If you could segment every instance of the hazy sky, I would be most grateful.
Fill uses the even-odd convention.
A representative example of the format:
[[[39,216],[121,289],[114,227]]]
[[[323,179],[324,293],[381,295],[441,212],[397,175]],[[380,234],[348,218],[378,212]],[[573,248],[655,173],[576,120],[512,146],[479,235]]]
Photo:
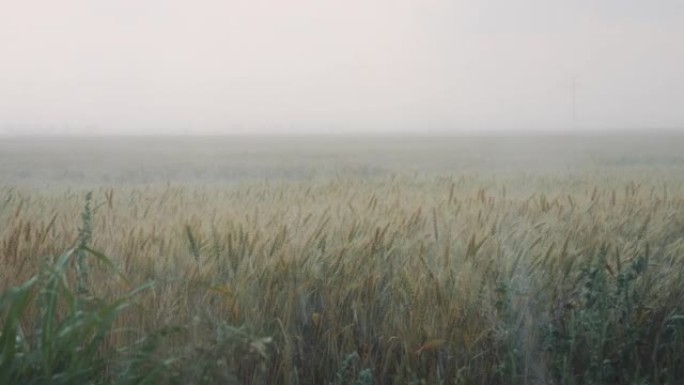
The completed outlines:
[[[2,0],[0,7],[0,131],[64,130],[108,132],[251,132],[450,131],[481,129],[593,129],[597,128],[684,127],[684,0],[490,0],[486,1],[430,0],[59,0]]]

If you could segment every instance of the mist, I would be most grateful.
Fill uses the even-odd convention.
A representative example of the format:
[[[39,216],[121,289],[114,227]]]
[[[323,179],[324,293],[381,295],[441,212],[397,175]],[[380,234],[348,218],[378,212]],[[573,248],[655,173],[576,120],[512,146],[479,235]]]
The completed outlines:
[[[98,134],[367,133],[444,133],[529,130],[570,131],[657,129],[676,130],[684,126],[684,43],[684,2],[673,0],[650,2],[628,0],[546,2],[537,0],[475,2],[438,0],[422,1],[394,0],[332,2],[307,0],[282,2],[271,0],[237,1],[68,1],[28,1],[6,3],[0,13],[0,133],[22,134],[94,133]]]

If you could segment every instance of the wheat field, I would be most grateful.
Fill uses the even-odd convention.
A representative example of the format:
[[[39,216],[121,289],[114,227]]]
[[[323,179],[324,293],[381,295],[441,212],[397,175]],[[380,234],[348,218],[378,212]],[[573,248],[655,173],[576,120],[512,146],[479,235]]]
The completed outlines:
[[[254,138],[190,139],[131,138],[7,139],[0,143],[0,322],[0,379],[1,383],[224,384],[675,384],[684,381],[684,176],[683,136],[598,137],[314,138]]]

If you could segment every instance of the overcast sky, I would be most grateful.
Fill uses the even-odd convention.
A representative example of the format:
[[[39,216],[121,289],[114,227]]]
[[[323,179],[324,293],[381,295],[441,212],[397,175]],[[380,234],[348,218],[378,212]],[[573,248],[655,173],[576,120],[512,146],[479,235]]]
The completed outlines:
[[[684,128],[684,0],[491,0],[487,1],[429,0],[54,0],[3,0],[0,4],[0,131],[20,133],[29,131],[88,130],[104,133],[252,132],[451,131],[486,129],[517,129]]]

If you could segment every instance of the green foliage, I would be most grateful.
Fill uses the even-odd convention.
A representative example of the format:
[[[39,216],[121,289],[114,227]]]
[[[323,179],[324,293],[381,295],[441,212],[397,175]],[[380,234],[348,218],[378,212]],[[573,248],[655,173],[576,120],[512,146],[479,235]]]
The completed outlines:
[[[185,228],[188,241],[188,248],[190,253],[196,262],[199,263],[200,257],[200,247],[193,234],[191,227],[188,225],[186,225]]]
[[[92,191],[87,191],[85,199],[85,206],[81,215],[82,225],[79,229],[78,242],[76,251],[77,255],[76,274],[77,272],[77,293],[81,296],[88,293],[87,285],[88,265],[86,259],[86,249],[92,237],[92,225],[93,215],[91,207]]]
[[[107,338],[111,336],[113,325],[118,315],[129,305],[131,298],[146,287],[137,288],[122,297],[111,300],[82,296],[88,292],[83,288],[86,262],[85,257],[90,254],[111,267],[112,261],[87,247],[92,217],[90,209],[90,193],[82,218],[83,222],[77,247],[66,252],[57,258],[54,264],[44,266],[41,272],[24,283],[11,288],[0,296],[0,318],[3,322],[0,334],[0,384],[70,384],[101,383],[106,381],[105,371],[115,353],[107,343]],[[76,257],[78,286],[73,289],[69,282],[69,268]],[[150,383],[145,380],[134,383]]]
[[[78,293],[67,284],[67,268],[76,251],[72,250],[59,257],[54,266],[46,267],[42,273],[19,286],[11,289],[0,298],[0,307],[4,321],[1,340],[2,352],[0,359],[0,383],[64,384],[85,383],[100,378],[107,364],[108,348],[105,340],[110,334],[113,323],[122,310],[128,306],[128,301],[137,291],[132,292],[125,296],[111,301],[92,299],[83,310],[79,305]],[[42,306],[37,311],[37,320],[33,321],[31,316],[36,297],[40,298]]]
[[[358,353],[354,352],[347,355],[342,362],[335,376],[335,380],[331,385],[373,385],[373,371],[369,368],[359,370],[358,365],[359,357]]]
[[[648,304],[654,285],[648,269],[649,261],[648,248],[623,267],[619,260],[615,265],[619,267],[615,272],[608,260],[608,248],[603,244],[580,270],[577,279],[579,296],[547,330],[547,348],[553,357],[553,369],[556,376],[569,384],[626,384],[639,383],[641,379],[650,378],[658,383],[677,383],[682,375],[681,367],[682,359],[670,360],[661,360],[663,348],[674,341],[660,341],[663,335],[675,336],[682,333],[681,324],[676,326],[672,318],[660,320],[661,315]],[[675,342],[678,356],[684,347],[680,340]]]

